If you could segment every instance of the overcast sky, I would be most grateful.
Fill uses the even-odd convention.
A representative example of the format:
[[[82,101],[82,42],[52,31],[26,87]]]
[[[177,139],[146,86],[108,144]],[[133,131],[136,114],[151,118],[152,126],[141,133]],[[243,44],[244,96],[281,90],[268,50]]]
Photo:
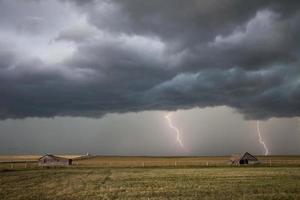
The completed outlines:
[[[250,1],[230,0],[153,0],[149,1],[131,0],[0,0],[0,153],[82,153],[136,155],[219,155],[237,153],[248,151],[258,154],[265,154],[264,141],[271,154],[300,154],[300,68],[299,64],[300,36],[300,2],[296,0],[254,0]],[[176,126],[181,134],[177,140],[175,128],[171,126]],[[165,115],[170,112],[171,125]],[[260,132],[263,141],[259,140],[258,132]],[[184,149],[180,144],[179,139],[184,145]]]

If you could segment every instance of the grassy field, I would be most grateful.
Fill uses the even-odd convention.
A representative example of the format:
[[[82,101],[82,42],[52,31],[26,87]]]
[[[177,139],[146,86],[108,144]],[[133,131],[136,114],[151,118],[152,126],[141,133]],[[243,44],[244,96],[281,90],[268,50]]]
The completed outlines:
[[[99,157],[83,160],[75,160],[75,165],[65,168],[56,168],[46,169],[38,168],[35,163],[30,163],[25,168],[24,163],[15,163],[12,169],[9,163],[0,163],[0,199],[20,199],[24,200],[37,199],[63,199],[67,200],[88,199],[300,199],[300,176],[299,157],[275,156],[277,157],[260,157],[260,161],[265,159],[266,164],[254,166],[244,167],[229,167],[227,163],[228,157],[173,157],[169,158],[143,157]],[[270,167],[267,164],[270,160],[275,164]],[[203,163],[203,165],[189,164],[190,162]]]
[[[42,155],[0,155],[0,162],[7,161],[34,161],[38,160],[41,156]],[[60,156],[72,159],[79,157],[81,156],[79,155],[57,155]]]
[[[133,156],[129,157],[123,156],[95,156],[84,159],[86,157],[78,155],[58,155],[60,156],[73,159],[73,167],[109,167],[107,168],[116,167],[208,167],[212,166],[217,167],[224,167],[229,166],[230,162],[230,156],[221,156],[183,157],[151,157]],[[14,169],[25,168],[36,168],[37,166],[36,161],[42,156],[38,155],[24,155],[8,156],[0,155],[0,170],[10,168]],[[259,166],[296,167],[300,167],[300,156],[257,156],[257,157],[261,163]]]

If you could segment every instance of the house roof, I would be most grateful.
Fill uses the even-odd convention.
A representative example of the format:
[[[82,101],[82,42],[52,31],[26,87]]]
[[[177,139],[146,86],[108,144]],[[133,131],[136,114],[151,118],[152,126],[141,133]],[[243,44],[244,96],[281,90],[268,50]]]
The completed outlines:
[[[39,160],[46,158],[50,158],[57,161],[62,160],[69,160],[69,159],[61,157],[56,156],[49,154],[47,154],[38,159]]]
[[[247,152],[242,156],[240,155],[232,155],[231,160],[232,161],[238,162],[238,161],[247,159],[249,161],[258,161],[258,159],[254,156],[251,154]]]
[[[254,156],[247,152],[239,159],[241,160],[246,159],[250,161],[258,161],[258,159]]]

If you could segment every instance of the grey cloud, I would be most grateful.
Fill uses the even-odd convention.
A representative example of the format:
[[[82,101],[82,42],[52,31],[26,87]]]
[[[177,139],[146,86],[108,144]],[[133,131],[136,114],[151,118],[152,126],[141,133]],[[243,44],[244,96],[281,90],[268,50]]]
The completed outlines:
[[[43,28],[45,21],[44,23],[44,19],[39,17],[27,17],[21,21],[17,24],[17,32],[18,30],[21,34],[22,33],[38,34],[43,31],[44,27]]]
[[[0,70],[4,70],[2,69],[6,68],[10,67],[16,58],[14,54],[14,53],[9,50],[1,49],[0,52],[0,59],[1,61],[0,66]],[[2,46],[4,46],[3,43]]]
[[[97,28],[90,26],[86,24],[81,24],[83,25],[79,25],[72,27],[71,27],[59,33],[59,35],[54,39],[57,41],[67,41],[79,43],[82,42],[87,42],[92,40],[95,39],[96,35],[101,34]]]
[[[245,3],[240,1],[230,0],[221,1],[212,0],[193,0],[188,2],[179,0],[153,1],[141,2],[137,0],[131,0],[119,1],[114,0],[110,1],[97,1],[104,5],[100,13],[98,6],[84,7],[88,10],[91,22],[102,29],[107,29],[111,31],[117,31],[126,32],[130,34],[153,34],[163,38],[165,40],[170,40],[176,43],[181,42],[186,43],[185,48],[195,43],[197,44],[211,40],[217,35],[222,34],[228,34],[233,30],[247,22],[256,15],[257,11],[269,8],[280,11],[284,15],[288,13],[291,15],[298,10],[299,2],[295,1],[288,1],[286,4],[281,1],[253,1]]]
[[[291,74],[287,74],[284,69],[280,68],[273,71],[267,71],[263,73],[257,72],[249,72],[238,69],[232,69],[226,72],[218,70],[213,71],[209,70],[196,74],[182,74],[177,76],[171,80],[159,85],[150,92],[149,96],[154,97],[151,101],[163,102],[171,109],[175,109],[179,106],[185,108],[190,108],[198,106],[203,107],[225,105],[231,106],[236,108],[250,119],[271,117],[287,117],[299,115],[299,103],[296,96],[299,92],[299,83],[293,86],[294,82],[286,82],[284,76],[291,76]]]
[[[172,110],[199,107],[226,105],[236,109],[250,119],[257,119],[273,117],[287,117],[300,116],[299,65],[299,1],[252,1],[247,3],[235,0],[215,1],[207,0],[195,1],[137,1],[133,0],[115,1],[111,0],[99,1],[70,1],[58,1],[64,6],[72,4],[73,12],[88,19],[82,24],[75,26],[71,24],[67,26],[53,39],[53,44],[72,43],[75,47],[73,54],[57,63],[49,63],[37,58],[20,59],[20,53],[11,48],[0,51],[0,79],[1,84],[0,118],[48,117],[59,116],[79,116],[100,117],[108,113],[136,112],[146,110]],[[0,30],[5,28],[7,23],[1,19]],[[41,15],[46,21],[50,17]]]

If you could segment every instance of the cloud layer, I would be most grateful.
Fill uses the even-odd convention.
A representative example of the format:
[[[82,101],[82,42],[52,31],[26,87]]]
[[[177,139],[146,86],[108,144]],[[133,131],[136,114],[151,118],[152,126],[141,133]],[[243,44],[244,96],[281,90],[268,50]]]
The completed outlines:
[[[171,110],[224,105],[232,107],[244,114],[245,118],[257,119],[275,117],[287,117],[300,116],[300,69],[299,65],[300,31],[300,2],[291,0],[285,1],[274,0],[243,2],[236,0],[225,0],[221,2],[214,0],[192,0],[187,2],[179,0],[149,1],[127,0],[91,0],[87,1],[71,0],[43,1],[33,0],[0,0],[0,119],[32,117],[77,116],[100,117],[108,113],[121,113],[148,110]]]

